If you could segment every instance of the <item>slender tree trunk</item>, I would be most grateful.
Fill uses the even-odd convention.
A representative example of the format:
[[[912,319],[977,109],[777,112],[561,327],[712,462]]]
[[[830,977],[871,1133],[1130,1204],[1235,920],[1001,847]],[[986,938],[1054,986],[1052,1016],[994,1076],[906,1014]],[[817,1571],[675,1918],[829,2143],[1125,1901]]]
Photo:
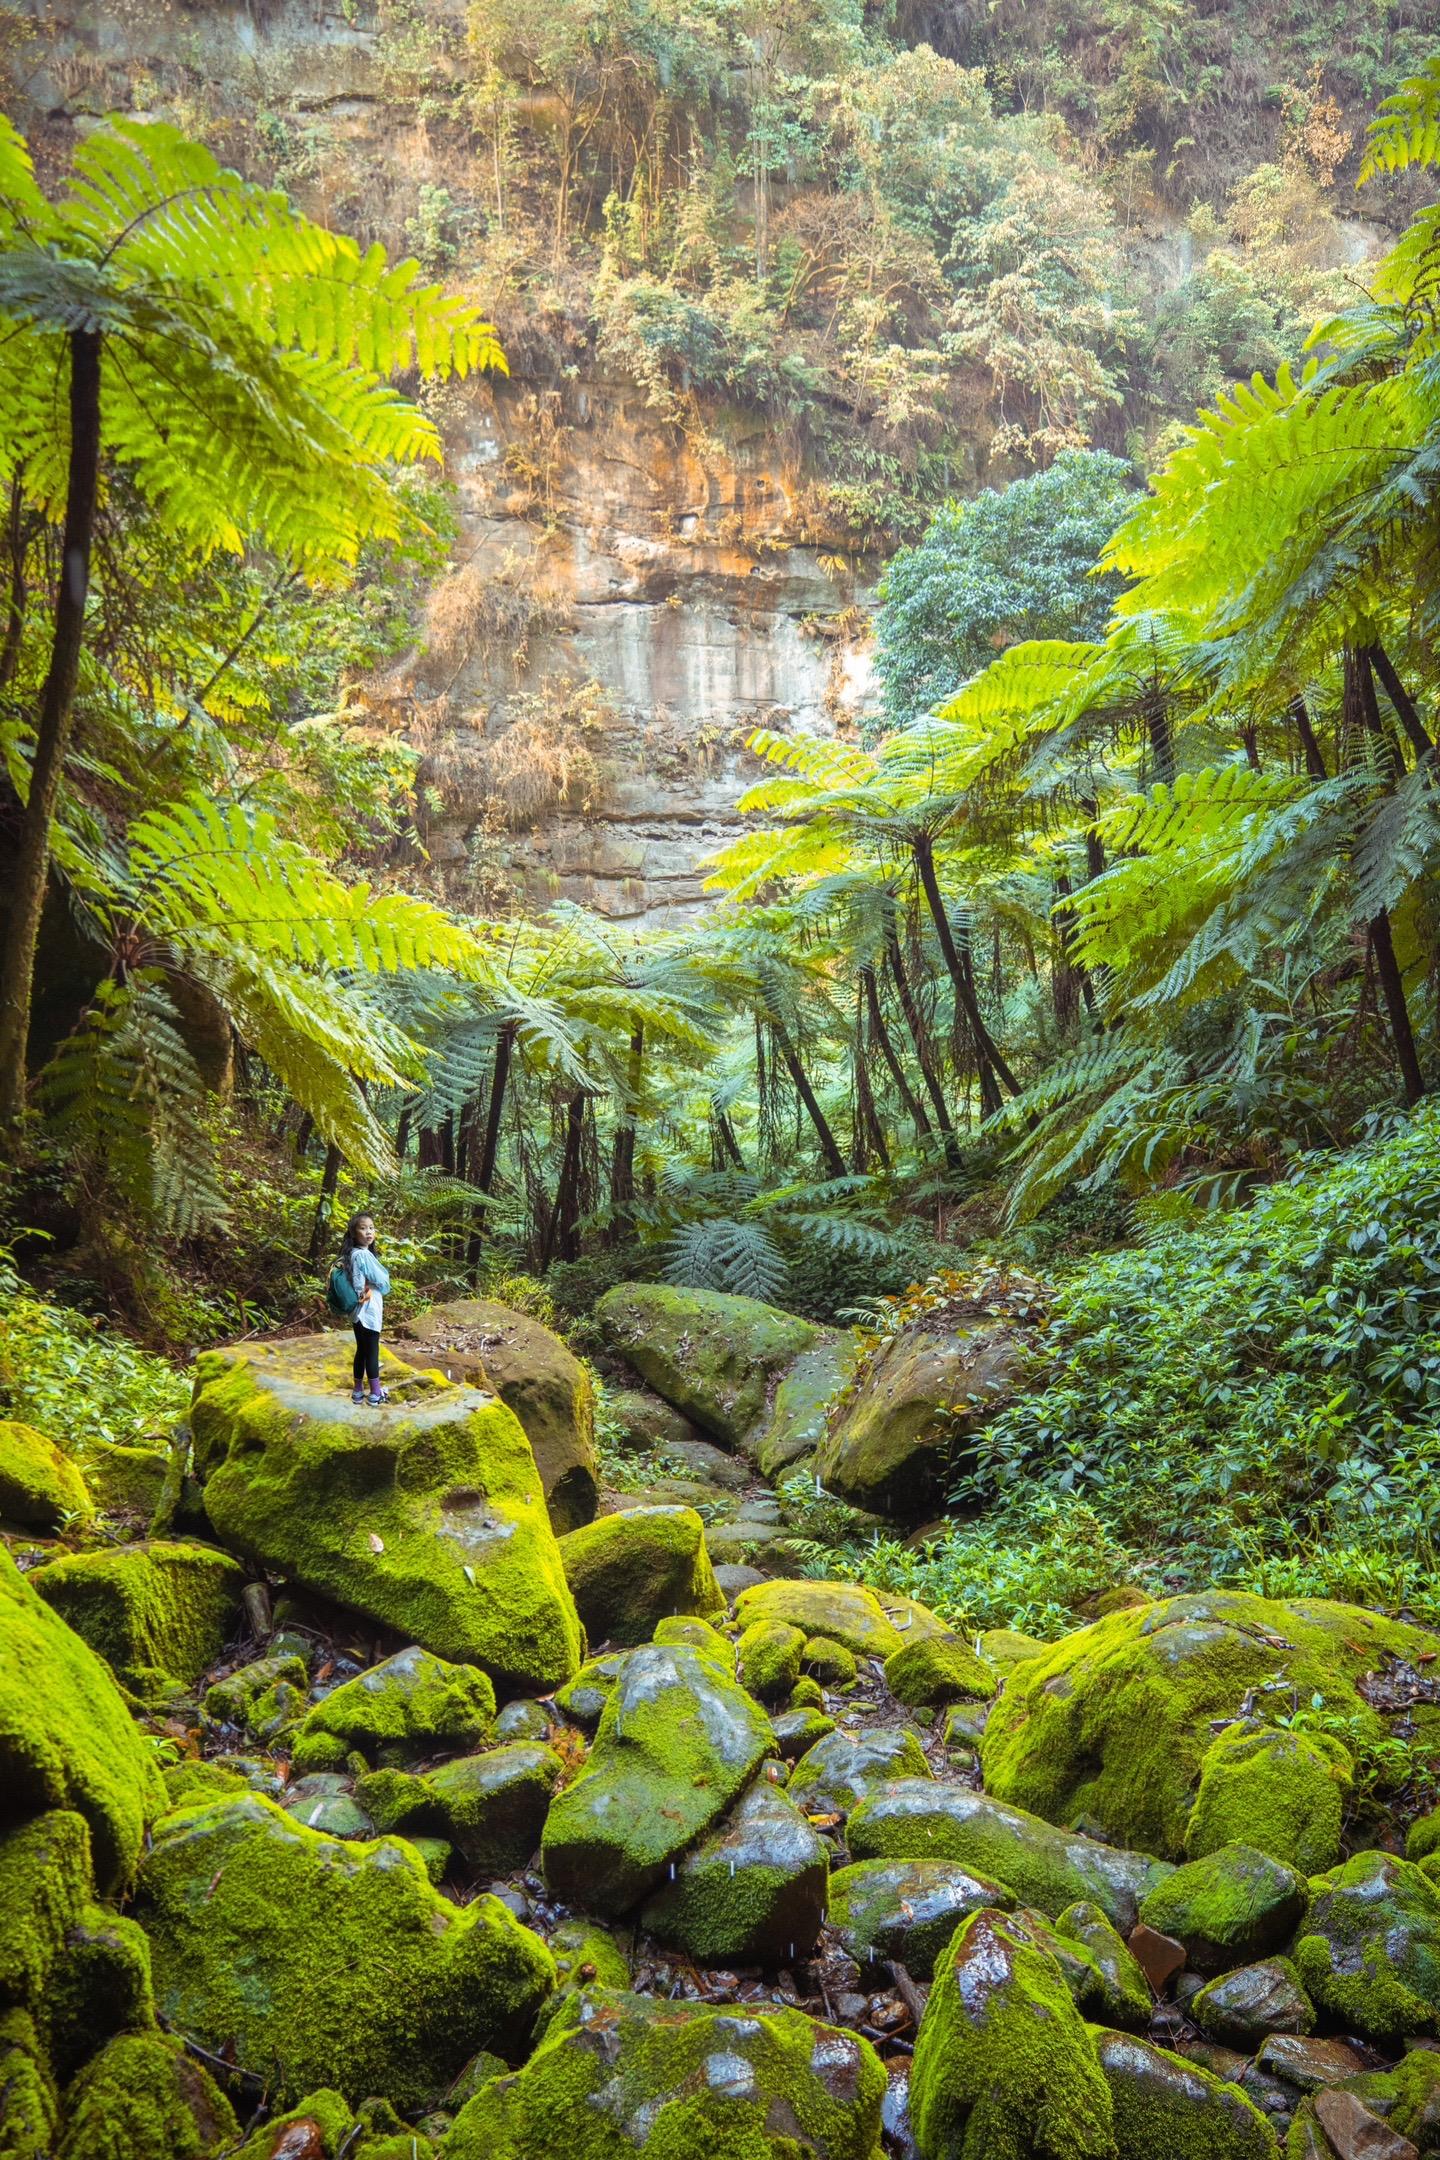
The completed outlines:
[[[1383,685],[1418,759],[1428,754],[1435,747],[1414,705],[1382,645],[1376,643],[1366,648],[1366,658]]]
[[[635,1103],[640,1087],[643,1069],[644,1029],[642,1022],[636,1022],[631,1035],[627,1071],[628,1100],[615,1133],[610,1186],[612,1216],[611,1241],[629,1226],[629,1207],[634,1198],[634,1163],[637,1133]]]
[[[1257,774],[1263,770],[1258,743],[1258,731],[1254,723],[1243,727],[1241,731],[1242,743],[1249,768]]]
[[[579,1178],[586,1096],[582,1090],[577,1090],[570,1099],[567,1114],[566,1137],[553,1205],[549,1214],[541,1252],[541,1273],[547,1270],[558,1244],[560,1259],[575,1258],[575,1226],[578,1212],[576,1202]]]
[[[729,1160],[735,1169],[743,1174],[747,1174],[747,1167],[730,1119],[725,1111],[717,1108],[712,1111],[715,1128],[722,1152]]]
[[[26,525],[19,472],[12,481],[8,539],[10,563],[4,636],[0,646],[0,687],[7,685],[13,677],[18,660],[25,615],[26,591],[25,579]]]
[[[16,1123],[24,1111],[34,969],[46,888],[51,830],[73,720],[74,696],[83,641],[100,458],[101,335],[94,330],[70,332],[70,444],[61,569],[55,609],[50,662],[42,695],[28,801],[21,823],[19,851],[9,878],[10,913],[0,974],[0,1125]]]
[[[478,1174],[475,1180],[478,1189],[487,1196],[492,1192],[497,1163],[502,1117],[515,1034],[515,1022],[503,1022],[497,1037],[490,1084],[490,1095]]]
[[[403,1163],[407,1153],[414,1109],[414,1098],[408,1098],[401,1106],[397,1127],[395,1147],[397,1159]]]
[[[1368,937],[1389,1022],[1407,1108],[1413,1108],[1426,1092],[1424,1080],[1409,1014],[1402,977],[1395,953],[1389,911],[1382,909],[1368,926]]]
[[[338,1147],[332,1144],[327,1148],[319,1197],[312,1227],[308,1258],[311,1267],[318,1267],[332,1223],[334,1197],[338,1183],[338,1176],[342,1158]]]
[[[948,1164],[956,1168],[960,1160],[959,1146],[942,1087],[934,1067],[927,1031],[905,965],[893,912],[887,923],[887,958],[915,1051],[922,1078],[934,1112]]]
[[[1328,778],[1327,766],[1303,699],[1297,696],[1291,702],[1290,713],[1295,723],[1301,744],[1307,777],[1321,782]]]
[[[933,1138],[933,1129],[922,1105],[912,1090],[896,1052],[881,1010],[874,967],[867,965],[861,968],[861,979],[866,999],[871,1038],[877,1043],[894,1082],[904,1109],[914,1124],[918,1140],[927,1141]]]
[[[1065,904],[1072,895],[1069,876],[1061,873],[1056,881],[1059,899],[1051,912],[1057,935],[1058,950],[1052,973],[1052,993],[1057,1023],[1063,1030],[1076,1018],[1075,994],[1077,989],[1090,1017],[1095,1014],[1095,996],[1088,969],[1073,953],[1073,927],[1072,910]]]
[[[981,1076],[982,1104],[988,1091],[993,1097],[993,1108],[1000,1107],[999,1082],[1013,1095],[1020,1094],[1020,1086],[1003,1055],[987,1029],[976,998],[972,974],[958,953],[939,887],[930,837],[924,834],[912,845],[915,859],[946,967],[967,1018]],[[991,1069],[988,1083],[985,1068]]]
[[[313,1134],[313,1119],[310,1113],[306,1112],[302,1116],[294,1138],[294,1154],[297,1161],[303,1161],[307,1155],[310,1141]]]
[[[887,1173],[891,1166],[884,1130],[871,1087],[868,1061],[869,1057],[863,991],[858,994],[854,1036],[854,1071],[856,1110],[854,1144],[854,1166],[858,1174],[868,1165],[869,1150],[872,1145],[882,1167]]]
[[[773,1037],[817,1137],[828,1175],[833,1179],[847,1175],[843,1156],[811,1086],[799,1056],[783,1024],[772,1015],[770,1021]]]
[[[1173,735],[1167,700],[1159,684],[1152,684],[1144,695],[1143,706],[1151,755],[1156,780],[1173,787],[1176,776],[1176,764]]]

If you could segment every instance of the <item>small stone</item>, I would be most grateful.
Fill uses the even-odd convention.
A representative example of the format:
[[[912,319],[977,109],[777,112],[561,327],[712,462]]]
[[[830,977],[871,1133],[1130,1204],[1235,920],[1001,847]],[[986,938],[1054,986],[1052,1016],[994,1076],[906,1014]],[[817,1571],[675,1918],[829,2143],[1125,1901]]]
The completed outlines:
[[[1127,1938],[1127,1945],[1144,1972],[1150,1985],[1157,1995],[1162,1993],[1168,1981],[1183,1969],[1187,1957],[1183,1944],[1143,1923],[1136,1924]]]
[[[1267,2039],[1256,2056],[1259,2069],[1280,2078],[1288,2085],[1302,2092],[1312,2092],[1322,2087],[1338,2084],[1362,2072],[1366,2066],[1358,2052],[1341,2040],[1282,2034]]]
[[[1354,2094],[1338,2090],[1326,2090],[1316,2094],[1314,2112],[1338,2160],[1420,2160],[1419,2148],[1370,2112]]]
[[[946,1709],[943,1730],[943,1740],[947,1750],[953,1753],[973,1752],[983,1735],[990,1712],[989,1702],[962,1702],[953,1704]]]
[[[803,1708],[780,1713],[771,1719],[776,1748],[783,1757],[793,1760],[805,1753],[818,1741],[835,1730],[835,1721],[814,1708]]]

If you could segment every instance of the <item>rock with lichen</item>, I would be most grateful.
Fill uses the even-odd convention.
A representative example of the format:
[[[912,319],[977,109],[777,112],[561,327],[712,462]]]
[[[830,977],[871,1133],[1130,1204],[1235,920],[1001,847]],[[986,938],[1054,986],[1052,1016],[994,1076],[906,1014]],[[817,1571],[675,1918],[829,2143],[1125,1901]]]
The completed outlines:
[[[657,1622],[670,1615],[709,1617],[724,1612],[727,1602],[716,1582],[706,1548],[704,1526],[699,1515],[689,1507],[646,1506],[604,1516],[562,1537],[559,1546],[562,1566],[589,1639],[630,1647],[650,1640]]]

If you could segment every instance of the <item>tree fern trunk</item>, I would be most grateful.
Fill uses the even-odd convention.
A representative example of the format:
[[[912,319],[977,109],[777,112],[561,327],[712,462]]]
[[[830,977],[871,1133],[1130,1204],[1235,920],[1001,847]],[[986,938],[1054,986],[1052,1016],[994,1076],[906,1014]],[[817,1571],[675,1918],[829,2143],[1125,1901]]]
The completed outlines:
[[[1297,696],[1292,700],[1290,711],[1300,739],[1307,777],[1321,781],[1328,777],[1327,767],[1304,700]]]
[[[935,1071],[926,1029],[905,965],[893,913],[887,924],[887,957],[925,1087],[930,1099],[948,1163],[954,1168],[959,1162],[959,1148],[943,1091]]]
[[[846,1174],[845,1162],[834,1136],[815,1095],[798,1054],[783,1024],[772,1016],[770,1023],[774,1040],[816,1135],[828,1176],[838,1179]]]
[[[7,539],[10,563],[4,636],[0,646],[0,689],[9,683],[17,666],[24,623],[26,598],[25,567],[27,536],[20,479],[17,475],[12,484],[8,535]]]
[[[550,1211],[541,1252],[541,1272],[545,1272],[556,1252],[561,1259],[575,1258],[575,1230],[578,1213],[577,1200],[585,1103],[584,1091],[577,1090],[570,1099],[567,1111],[566,1137],[553,1205]]]
[[[873,967],[867,965],[861,968],[861,979],[866,999],[871,1038],[878,1046],[894,1081],[903,1107],[915,1126],[917,1138],[927,1141],[933,1137],[933,1129],[922,1105],[911,1089],[885,1023],[879,1001],[877,981]]]
[[[629,1228],[628,1209],[634,1198],[634,1162],[637,1132],[634,1104],[639,1092],[643,1071],[644,1037],[643,1023],[636,1023],[631,1035],[627,1071],[628,1103],[617,1126],[614,1143],[610,1185],[610,1197],[612,1212],[612,1241]]]
[[[480,1191],[487,1196],[491,1193],[497,1164],[501,1126],[515,1032],[515,1022],[505,1022],[497,1035],[490,1081],[486,1120],[479,1161],[473,1181]],[[480,1264],[485,1214],[484,1206],[479,1206],[474,1212],[466,1253],[467,1264],[473,1272]]]
[[[339,1148],[332,1144],[327,1149],[319,1197],[312,1227],[308,1257],[310,1266],[314,1268],[319,1266],[333,1219],[333,1202],[338,1183],[338,1176],[342,1158]]]
[[[82,647],[97,492],[100,448],[102,339],[97,331],[77,330],[70,333],[70,445],[60,579],[56,599],[50,661],[41,702],[28,800],[21,826],[20,846],[10,879],[10,912],[0,976],[0,1124],[17,1122],[24,1110],[33,977],[49,864],[50,833],[73,721],[74,696]]]
[[[1418,758],[1426,755],[1435,747],[1383,646],[1377,643],[1366,648],[1366,657],[1378,676]]]
[[[1409,1014],[1402,976],[1395,953],[1389,913],[1383,908],[1368,926],[1368,935],[1390,1027],[1407,1107],[1412,1109],[1426,1092],[1424,1080]]]
[[[992,1108],[1000,1107],[999,1081],[1013,1095],[1019,1095],[1020,1085],[983,1021],[976,997],[972,976],[957,950],[939,886],[934,862],[933,845],[928,835],[921,835],[912,844],[912,850],[946,967],[969,1024],[981,1077],[982,1105],[988,1093],[992,1098]],[[987,1082],[987,1065],[991,1073]]]

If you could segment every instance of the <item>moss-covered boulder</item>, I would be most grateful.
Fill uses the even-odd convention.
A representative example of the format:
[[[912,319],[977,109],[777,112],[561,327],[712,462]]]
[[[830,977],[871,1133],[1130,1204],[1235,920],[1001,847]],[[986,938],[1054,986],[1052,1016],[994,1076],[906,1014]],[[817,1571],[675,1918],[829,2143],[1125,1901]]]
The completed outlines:
[[[1017,1336],[1006,1323],[989,1322],[967,1330],[931,1332],[921,1325],[908,1328],[881,1345],[868,1359],[853,1390],[832,1417],[815,1456],[814,1471],[826,1488],[858,1507],[912,1521],[922,1520],[945,1496],[948,1462],[954,1445],[976,1429],[1013,1390],[1021,1365]]]
[[[169,1451],[158,1447],[125,1445],[90,1436],[78,1461],[94,1503],[104,1514],[149,1527],[160,1505],[170,1459]]]
[[[43,2045],[31,2015],[22,2009],[0,2010],[0,2152],[6,2160],[50,2160],[58,2141],[60,2122],[59,2098]]]
[[[810,1954],[825,1918],[828,1859],[826,1846],[784,1792],[762,1778],[745,1793],[723,1820],[678,1862],[673,1880],[664,1880],[642,1909],[640,1925],[656,1938],[707,1964],[750,1963],[773,1965]]]
[[[333,1772],[312,1772],[288,1782],[279,1801],[285,1812],[306,1826],[343,1840],[372,1841],[377,1833],[377,1824],[355,1795],[352,1779]],[[450,1857],[448,1843],[445,1848],[447,1864]],[[385,1777],[404,1773],[379,1773]]]
[[[668,1615],[708,1616],[724,1612],[727,1601],[716,1583],[705,1545],[704,1526],[698,1513],[687,1507],[652,1506],[633,1509],[600,1518],[560,1539],[560,1557],[578,1611],[590,1640],[631,1646],[649,1641],[657,1622]]]
[[[922,2160],[1077,2160],[1115,2160],[1112,2102],[1093,2044],[1056,1963],[1024,1926],[1003,1913],[984,1910],[963,1922],[940,1957],[915,2046],[910,2083],[911,2122]]]
[[[1292,1962],[1279,1956],[1235,1969],[1207,1982],[1189,2001],[1188,2014],[1210,2040],[1253,2054],[1272,2033],[1307,2035],[1315,2031],[1315,2013]]]
[[[593,1734],[597,1729],[607,1703],[623,1669],[629,1652],[616,1651],[587,1660],[572,1679],[556,1692],[554,1699],[557,1707],[565,1719],[586,1734]]]
[[[1234,1840],[1247,1843],[1308,1875],[1324,1872],[1339,1860],[1345,1803],[1354,1775],[1350,1753],[1336,1737],[1253,1726],[1245,1721],[1220,1732],[1202,1760],[1195,1803],[1186,1826],[1185,1849],[1189,1857],[1200,1857]]]
[[[947,1859],[1008,1886],[1021,1901],[1053,1919],[1078,1900],[1092,1901],[1123,1934],[1135,1926],[1140,1901],[1171,1871],[1167,1864],[1069,1832],[971,1789],[905,1778],[882,1787],[860,1802],[849,1819],[847,1837],[852,1859]]]
[[[858,1732],[834,1731],[817,1742],[797,1760],[787,1787],[793,1799],[811,1815],[847,1817],[866,1796],[898,1780],[929,1780],[933,1775],[917,1735],[909,1727],[870,1727]]]
[[[812,1704],[803,1703],[773,1712],[771,1722],[773,1752],[785,1760],[793,1762],[836,1729],[834,1720]]]
[[[55,1968],[63,1956],[68,1934],[93,1896],[90,1837],[85,1819],[70,1809],[53,1809],[0,1835],[0,2004],[40,2010]]]
[[[852,1376],[859,1358],[859,1331],[849,1330],[819,1339],[795,1358],[776,1388],[769,1411],[761,1426],[747,1438],[747,1447],[763,1477],[775,1482],[808,1466],[824,1438],[829,1407]]]
[[[631,2160],[642,2147],[648,2160],[841,2160],[876,2160],[886,2075],[870,2044],[851,2032],[818,2023],[793,2010],[745,2012],[588,1988],[571,1996],[552,2021],[541,2046],[521,2071],[485,2085],[462,2109],[444,2143],[444,2160]]]
[[[904,1646],[906,1638],[887,1615],[876,1594],[856,1583],[781,1577],[745,1589],[735,1601],[736,1616],[746,1628],[758,1620],[775,1620],[797,1627],[805,1636],[822,1635],[861,1656],[885,1659]]]
[[[1360,1736],[1379,1740],[1388,1728],[1359,1685],[1397,1659],[1423,1667],[1440,1647],[1440,1637],[1358,1608],[1315,1599],[1284,1603],[1239,1592],[1220,1591],[1170,1598],[1114,1613],[1016,1666],[984,1733],[982,1759],[987,1789],[1058,1824],[1088,1818],[1115,1841],[1180,1858],[1203,1767],[1218,1725],[1241,1718],[1256,1690],[1280,1685],[1353,1721]],[[1414,1715],[1423,1730],[1440,1731],[1440,1706],[1417,1705]]]
[[[579,1776],[553,1801],[541,1847],[546,1878],[556,1894],[601,1915],[627,1912],[659,1882],[671,1863],[722,1815],[751,1779],[773,1744],[766,1716],[725,1670],[719,1658],[687,1646],[650,1644],[628,1654],[609,1696],[588,1761]]]
[[[1414,2154],[1432,2155],[1440,2146],[1440,2055],[1417,2049],[1391,2069],[1362,2073],[1315,2092],[1297,2111],[1285,2148],[1286,2160],[1333,2160],[1337,2153],[1354,2160],[1411,2160]]]
[[[1363,1852],[1313,1882],[1310,1907],[1291,1953],[1303,1987],[1318,2009],[1350,2030],[1383,2044],[1440,2033],[1440,1893],[1416,1864],[1376,1851]]]
[[[809,1323],[758,1300],[657,1284],[624,1284],[604,1294],[594,1310],[607,1340],[655,1391],[722,1445],[735,1450],[762,1424],[771,1385],[801,1353],[817,1345],[821,1332]]]
[[[398,1366],[389,1372],[392,1406],[377,1411],[349,1403],[350,1353],[337,1333],[207,1352],[197,1360],[192,1422],[207,1511],[218,1536],[267,1567],[396,1631],[442,1658],[480,1665],[506,1694],[548,1691],[573,1674],[582,1658],[582,1635],[529,1444],[515,1414],[484,1392]]]
[[[296,1773],[342,1767],[352,1752],[361,1754],[374,1766],[399,1767],[424,1756],[474,1748],[487,1738],[495,1717],[495,1694],[489,1675],[473,1666],[455,1664],[412,1645],[334,1689],[309,1710],[292,1752],[292,1768]]]
[[[800,1675],[800,1666],[806,1638],[801,1630],[785,1622],[759,1620],[744,1629],[737,1645],[737,1668],[741,1684],[760,1702],[777,1703],[788,1700]]]
[[[993,1668],[985,1664],[962,1638],[948,1633],[912,1639],[885,1661],[885,1680],[896,1699],[912,1707],[938,1706],[957,1700],[988,1700],[997,1692],[997,1677]]]
[[[258,2074],[282,2105],[327,2082],[353,2102],[379,2091],[404,2111],[434,2104],[470,2055],[486,2046],[514,2059],[553,1983],[553,1964],[544,1945],[491,1896],[458,1908],[434,1892],[419,1858],[398,1838],[356,1845],[307,1829],[266,1799],[252,1795],[190,1807],[162,1820],[139,1874],[135,1912],[151,1943],[157,2004],[167,2023],[218,2052],[232,2047],[238,2067]]]
[[[355,2113],[341,2094],[327,2087],[308,2094],[297,2106],[273,2118],[251,2133],[232,2160],[341,2160],[342,2153],[354,2152]]]
[[[526,1866],[536,1852],[549,1805],[563,1773],[562,1761],[549,1745],[520,1741],[456,1759],[421,1775],[382,1769],[358,1780],[356,1796],[380,1830],[447,1840],[477,1875],[495,1877]]]
[[[33,1590],[0,1545],[0,1792],[5,1816],[14,1821],[50,1809],[74,1810],[88,1824],[96,1882],[103,1894],[120,1889],[133,1871],[147,1823],[165,1807],[165,1791],[151,1746],[132,1720],[110,1669]]]
[[[1153,2012],[1153,1998],[1145,1972],[1121,1936],[1096,1904],[1084,1899],[1064,1909],[1055,1924],[1056,1936],[1082,1953],[1089,1969],[1076,1998],[1084,2011],[1098,2022],[1124,2030],[1146,2031]]]
[[[493,1391],[520,1421],[533,1452],[553,1527],[562,1534],[594,1518],[598,1494],[594,1390],[586,1370],[558,1335],[534,1318],[488,1299],[466,1299],[435,1306],[403,1325],[397,1336],[410,1362],[444,1371],[447,1377]]]
[[[144,1700],[160,1697],[189,1685],[217,1658],[236,1619],[247,1572],[228,1554],[196,1542],[157,1540],[68,1556],[35,1570],[29,1579],[38,1593],[108,1664],[121,1682]]]
[[[993,1629],[982,1631],[978,1645],[980,1655],[1002,1675],[1007,1675],[1019,1665],[1032,1659],[1047,1656],[1055,1646],[1012,1629]]]
[[[86,1521],[93,1513],[92,1497],[77,1466],[55,1443],[29,1424],[0,1419],[0,1519],[53,1534],[69,1520]]]
[[[1201,1973],[1217,1974],[1262,1957],[1289,1941],[1305,1911],[1308,1898],[1306,1878],[1249,1845],[1229,1844],[1198,1860],[1182,1864],[1147,1893],[1140,1906],[1140,1919],[1152,1930],[1184,1944],[1191,1965]]]
[[[962,1920],[981,1910],[1013,1910],[1016,1898],[1005,1886],[974,1874],[953,1862],[938,1860],[900,1861],[873,1860],[856,1862],[832,1873],[829,1888],[829,1922],[845,1951],[861,1966],[863,1978],[883,1981],[889,1961],[899,1961],[915,1980],[929,1980],[939,1957]]]
[[[233,2109],[206,2069],[189,2054],[179,2038],[157,2032],[122,2034],[111,2040],[81,2074],[66,2097],[66,2128],[57,2160],[205,2160],[223,2147],[232,2150],[241,2137]]]
[[[284,1689],[298,1716],[306,1715],[309,1670],[299,1655],[282,1653],[258,1658],[209,1686],[201,1704],[207,1722],[215,1726],[232,1726],[248,1732],[262,1743],[274,1736],[267,1708],[258,1712],[255,1730],[250,1729],[252,1712],[278,1689]]]
[[[843,1645],[823,1635],[814,1635],[805,1640],[802,1655],[802,1665],[805,1672],[827,1687],[847,1688],[857,1679],[858,1667],[855,1654]]]
[[[1103,2031],[1096,2035],[1096,2054],[1113,2102],[1117,2160],[1218,2160],[1278,2160],[1279,2150],[1275,2129],[1243,2091],[1196,2064],[1127,2033]]]

